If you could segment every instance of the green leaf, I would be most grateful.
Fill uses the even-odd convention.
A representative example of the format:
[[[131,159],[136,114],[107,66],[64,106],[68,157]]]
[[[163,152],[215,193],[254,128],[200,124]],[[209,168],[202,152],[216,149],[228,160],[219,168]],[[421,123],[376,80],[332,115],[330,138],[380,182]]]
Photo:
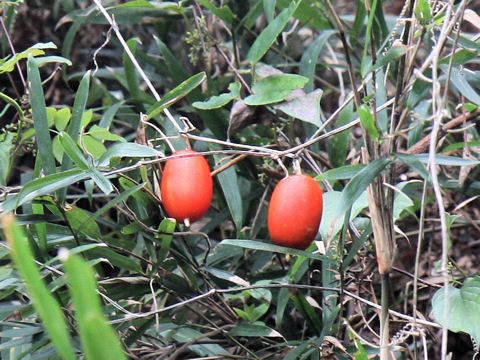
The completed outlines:
[[[42,49],[57,49],[56,45],[51,42],[47,43],[38,43],[23,51],[19,53],[17,53],[12,57],[7,60],[3,58],[0,62],[0,74],[13,71],[15,68],[15,66],[20,60],[28,58],[29,56],[36,57],[34,56],[44,55],[45,53]]]
[[[14,137],[12,133],[6,133],[0,142],[0,185],[6,185],[7,178],[10,172],[11,168],[11,150],[13,150],[13,141]]]
[[[234,20],[235,16],[232,11],[228,6],[229,5],[225,5],[219,8],[215,7],[209,0],[198,0],[198,4],[199,3],[209,10],[215,15],[229,25],[232,25]]]
[[[72,295],[76,319],[78,323],[78,330],[85,355],[87,360],[118,360],[127,359],[117,335],[113,328],[107,321],[102,310],[102,305],[97,290],[97,286],[94,273],[91,267],[83,260],[79,256],[71,254],[67,250],[67,254],[63,254],[59,257],[64,261],[64,265],[70,290]]]
[[[34,306],[60,356],[64,359],[73,360],[77,358],[74,352],[66,322],[60,307],[42,279],[39,270],[34,262],[34,258],[27,239],[21,227],[16,224],[13,215],[9,214],[1,217],[5,236],[11,248],[11,254],[24,280]]]
[[[78,146],[70,136],[68,133],[62,132],[59,135],[60,142],[65,152],[74,163],[78,167],[83,170],[88,170],[91,165],[89,161],[85,158],[83,153]]]
[[[93,124],[85,134],[93,137],[99,140],[108,141],[115,141],[126,142],[126,140],[121,136],[110,132],[107,128],[99,126],[95,124]]]
[[[334,168],[331,170],[336,170],[335,168],[339,168],[343,166],[345,162],[347,155],[351,132],[351,128],[348,129],[334,135],[328,140],[327,145],[327,149],[330,161]],[[337,128],[346,124],[352,121],[354,117],[353,102],[350,102],[340,113],[338,119],[336,123]]]
[[[231,336],[254,337],[284,337],[280,333],[275,330],[270,328],[263,323],[258,322],[254,323],[248,323],[242,322],[231,329],[227,332]]]
[[[360,172],[366,165],[362,164],[356,164],[354,165],[348,165],[332,169],[327,171],[322,174],[315,177],[315,181],[319,182],[323,180],[331,181],[340,180],[350,179]]]
[[[59,131],[64,131],[67,126],[67,125],[71,118],[71,113],[70,108],[66,107],[60,109],[55,112],[54,120],[55,128]]]
[[[52,148],[52,143],[50,135],[43,89],[38,66],[33,57],[30,55],[27,62],[27,76],[30,87],[30,99],[32,110],[39,155],[42,162],[42,166],[46,175],[52,174],[56,172],[55,159]]]
[[[93,159],[99,159],[105,154],[107,150],[105,146],[102,141],[88,134],[84,134],[82,138],[82,144],[86,152],[90,154]]]
[[[302,1],[292,1],[289,7],[281,11],[279,15],[268,25],[256,39],[249,50],[246,58],[249,63],[253,65],[259,61],[271,47],[275,41],[277,37],[286,25],[293,14],[301,2]]]
[[[159,266],[161,266],[167,255],[170,248],[171,242],[173,238],[173,233],[175,229],[176,225],[175,219],[169,218],[164,218],[160,224],[159,229],[160,235],[157,235],[161,242],[161,246],[157,256],[157,262]]]
[[[1,211],[10,211],[38,197],[51,194],[56,191],[77,182],[85,179],[89,177],[89,173],[79,169],[73,169],[62,172],[35,179],[27,183],[22,189],[18,195],[1,204]]]
[[[437,322],[446,327],[453,332],[464,332],[470,335],[478,344],[480,341],[480,277],[476,276],[471,278],[467,278],[460,289],[449,285],[448,292],[448,301],[447,318],[445,318],[445,306],[447,301],[445,288],[441,288],[433,295],[432,302],[432,313]]]
[[[461,166],[476,165],[480,164],[480,161],[471,159],[464,159],[459,157],[442,155],[437,154],[435,157],[435,162],[437,165],[456,166]],[[415,154],[414,156],[423,163],[427,164],[429,160],[429,154]]]
[[[281,101],[287,98],[291,91],[295,89],[301,88],[309,81],[306,77],[294,74],[276,74],[264,78],[255,83],[252,87],[253,95],[248,96],[244,100],[247,105],[262,105],[280,102]]]
[[[149,119],[160,113],[164,109],[175,103],[184,97],[201,84],[206,78],[205,72],[200,72],[184,81],[179,85],[169,92],[156,104],[148,110],[147,114]]]
[[[332,213],[333,218],[336,219],[343,216],[352,205],[366,189],[377,175],[390,163],[390,159],[378,159],[373,161],[366,166],[355,175],[344,188],[333,212]]]
[[[240,286],[250,286],[249,282],[238,276],[229,272],[215,268],[206,266],[205,266],[200,269],[206,271],[215,277],[228,281]]]
[[[426,24],[431,20],[432,16],[429,3],[427,0],[418,0],[416,3],[415,9],[415,13],[416,17],[420,22],[420,23],[425,25]]]
[[[329,37],[333,34],[337,32],[337,30],[325,30],[309,45],[302,55],[301,60],[299,66],[299,74],[304,76],[308,78],[308,82],[305,86],[305,91],[310,92],[314,90],[313,86],[315,73],[316,69],[317,61],[320,54]]]
[[[269,243],[257,241],[249,240],[229,239],[225,239],[218,244],[221,245],[227,245],[238,246],[244,248],[255,250],[259,250],[271,252],[274,252],[291,255],[301,256],[312,259],[321,261],[325,259],[325,257],[321,255],[317,255],[306,251],[289,248],[276,245]]]
[[[236,166],[232,166],[217,174],[217,178],[219,182],[226,201],[231,215],[236,227],[237,233],[241,230],[243,223],[243,204],[242,199],[239,188],[238,178],[236,170]],[[220,161],[223,157],[219,155],[214,155],[215,162],[220,164]],[[211,149],[215,149],[218,147],[213,145],[212,144]]]
[[[113,186],[109,180],[97,169],[95,168],[91,168],[89,172],[90,177],[104,194],[110,194],[113,190]]]
[[[231,92],[221,94],[217,96],[213,96],[207,100],[202,102],[198,101],[192,103],[192,106],[199,109],[207,110],[219,108],[227,104],[231,101],[239,97],[241,86],[240,82],[234,82],[228,85],[228,90]]]
[[[125,75],[127,82],[128,90],[130,93],[131,97],[136,99],[141,98],[141,89],[139,80],[136,71],[135,67],[131,60],[126,51],[124,51],[122,59],[123,61],[123,66],[125,71]],[[136,38],[132,38],[127,41],[127,45],[133,54],[135,55],[136,43],[140,40]]]
[[[450,80],[454,87],[466,98],[470,101],[477,105],[480,105],[480,96],[470,84],[468,80],[469,80],[468,74],[464,71],[460,72],[457,66],[450,69]],[[446,74],[447,70],[447,65],[441,65],[440,67]]]
[[[357,110],[360,120],[364,127],[370,137],[377,141],[379,140],[380,136],[375,124],[375,120],[368,105],[364,104],[362,104]]]
[[[99,165],[103,166],[107,165],[112,157],[122,157],[133,158],[138,157],[142,158],[147,157],[157,157],[163,154],[159,151],[147,146],[135,143],[125,142],[127,143],[117,143],[110,147],[101,157],[98,161]]]
[[[319,127],[321,126],[321,122],[320,118],[321,114],[320,102],[323,92],[320,88],[307,94],[301,89],[295,89],[286,97],[286,101],[274,106],[274,108],[278,109],[288,115],[300,120],[311,123]]]

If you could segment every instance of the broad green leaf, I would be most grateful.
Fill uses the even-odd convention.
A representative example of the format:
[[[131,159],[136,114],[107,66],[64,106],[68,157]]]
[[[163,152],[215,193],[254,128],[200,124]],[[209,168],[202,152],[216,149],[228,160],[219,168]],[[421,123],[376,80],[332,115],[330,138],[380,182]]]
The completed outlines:
[[[320,101],[323,92],[320,88],[307,94],[301,89],[295,89],[286,97],[285,101],[274,106],[274,108],[278,109],[287,114],[297,119],[314,124],[318,127],[322,126],[320,118],[321,114]]]
[[[85,134],[93,137],[99,140],[108,141],[115,141],[126,142],[126,140],[121,136],[110,132],[107,128],[99,126],[95,124],[93,124]]]
[[[471,278],[467,278],[460,289],[449,285],[448,294],[448,308],[445,314],[445,306],[447,301],[445,288],[441,288],[433,295],[432,302],[432,313],[437,322],[446,327],[453,332],[464,332],[470,335],[478,344],[480,341],[480,277],[476,276]]]
[[[77,255],[70,254],[66,249],[67,254],[61,254],[60,257],[64,262],[64,266],[66,273],[70,291],[72,295],[75,311],[75,315],[78,325],[78,330],[85,355],[87,360],[118,360],[127,359],[117,334],[105,317],[99,295],[97,293],[97,286],[94,273],[91,267]]]
[[[98,161],[99,165],[103,166],[107,165],[112,157],[125,157],[130,158],[141,157],[139,158],[148,157],[155,157],[163,155],[161,152],[150,147],[135,143],[127,142],[125,143],[117,143],[108,148],[107,152],[102,155]]]
[[[337,32],[336,30],[325,30],[307,47],[302,56],[299,67],[299,74],[304,76],[308,78],[308,82],[305,86],[305,91],[310,92],[314,90],[313,86],[316,69],[317,61],[320,54],[324,46],[331,35]]]
[[[244,248],[255,250],[259,250],[299,256],[321,261],[325,259],[325,257],[321,255],[317,255],[306,251],[285,247],[280,246],[269,243],[257,241],[250,240],[230,239],[226,239],[221,241],[219,245],[227,245],[238,246]]]
[[[54,120],[55,128],[59,131],[64,131],[68,124],[71,118],[71,112],[70,108],[66,107],[60,109],[55,112]]]
[[[175,103],[184,97],[201,84],[206,78],[205,72],[200,72],[186,80],[169,92],[156,104],[148,110],[147,114],[149,119],[160,113],[164,109]]]
[[[20,273],[25,282],[33,304],[49,335],[59,354],[63,359],[72,360],[76,359],[66,322],[61,309],[59,305],[45,284],[37,267],[34,262],[34,258],[27,239],[22,229],[15,221],[13,215],[9,214],[2,217],[3,231],[11,249],[11,254]]]
[[[240,82],[234,82],[229,84],[228,88],[229,92],[221,94],[217,96],[213,96],[207,100],[202,102],[198,101],[192,103],[192,106],[199,109],[208,110],[212,109],[219,108],[227,104],[231,101],[239,97],[241,86]]]
[[[249,50],[247,56],[247,61],[252,65],[256,63],[261,59],[274,43],[277,37],[284,28],[297,8],[301,1],[292,1],[289,7],[281,11],[279,15],[268,25],[256,39]]]
[[[38,66],[33,57],[30,55],[27,62],[27,76],[30,87],[30,101],[32,108],[33,117],[39,156],[42,162],[42,166],[46,175],[52,174],[56,172],[55,159],[52,148],[52,144],[50,135],[43,89]]]
[[[379,140],[380,135],[376,127],[375,120],[368,105],[364,104],[362,104],[357,110],[360,120],[365,129],[370,137],[377,141]]]
[[[65,215],[69,221],[70,225],[76,232],[84,234],[94,239],[100,239],[101,233],[100,228],[96,222],[90,220],[90,215],[84,210],[76,206],[68,205],[65,210]]]
[[[232,336],[259,337],[283,337],[279,332],[265,325],[263,322],[249,323],[242,322],[234,327],[228,331],[228,334]]]
[[[102,141],[94,137],[89,134],[84,134],[82,137],[81,142],[82,140],[82,145],[87,153],[89,153],[94,160],[99,159],[105,154],[107,150],[105,146]]]
[[[247,105],[262,105],[274,103],[277,103],[283,100],[290,94],[292,90],[301,88],[308,82],[308,78],[294,74],[276,74],[264,78],[255,83],[252,87],[253,95],[248,96],[244,100]]]

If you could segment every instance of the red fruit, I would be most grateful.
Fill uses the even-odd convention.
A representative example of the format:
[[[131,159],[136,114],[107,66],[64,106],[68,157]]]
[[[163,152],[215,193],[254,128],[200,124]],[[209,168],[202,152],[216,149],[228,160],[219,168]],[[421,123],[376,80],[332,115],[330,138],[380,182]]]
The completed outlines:
[[[172,155],[184,155],[170,159],[166,161],[161,181],[161,192],[162,200],[165,210],[169,216],[174,218],[179,222],[183,222],[187,220],[190,222],[196,221],[205,215],[211,203],[213,190],[213,184],[209,166],[205,158],[193,150],[179,150]]]
[[[299,174],[301,175],[292,175],[281,180],[276,186],[272,194],[268,211],[268,226],[269,232],[274,244],[304,250],[309,246],[317,234],[322,215],[323,203],[322,191],[318,183],[311,176]]]

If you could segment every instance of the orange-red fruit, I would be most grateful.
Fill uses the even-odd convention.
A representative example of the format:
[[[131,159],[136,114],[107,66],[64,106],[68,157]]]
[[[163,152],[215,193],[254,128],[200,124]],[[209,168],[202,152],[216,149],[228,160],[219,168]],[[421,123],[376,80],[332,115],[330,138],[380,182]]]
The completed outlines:
[[[191,222],[198,220],[205,215],[211,203],[213,190],[213,184],[209,166],[205,158],[193,150],[181,150],[174,153],[173,155],[183,156],[170,159],[166,161],[161,181],[161,192],[162,200],[165,210],[169,216],[175,218],[178,222],[182,222],[187,219]]]
[[[274,244],[304,250],[309,246],[317,234],[322,215],[323,203],[322,191],[318,183],[311,176],[300,174],[289,176],[281,180],[276,186],[272,194],[268,211],[268,229]]]

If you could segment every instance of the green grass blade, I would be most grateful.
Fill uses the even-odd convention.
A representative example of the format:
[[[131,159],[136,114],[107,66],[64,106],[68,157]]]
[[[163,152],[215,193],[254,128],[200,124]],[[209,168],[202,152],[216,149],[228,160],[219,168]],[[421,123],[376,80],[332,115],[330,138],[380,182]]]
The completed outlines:
[[[52,174],[56,172],[55,162],[52,147],[52,143],[50,135],[47,117],[45,100],[38,66],[35,60],[32,56],[29,56],[27,63],[27,76],[30,87],[30,99],[32,110],[39,155],[42,162],[42,166],[45,174]]]
[[[59,305],[54,298],[43,281],[40,274],[39,270],[35,264],[33,256],[26,237],[22,229],[16,222],[12,214],[8,214],[1,218],[5,236],[11,248],[11,254],[19,271],[24,279],[33,304],[49,335],[58,352],[63,359],[76,359],[68,329],[63,314]]]
[[[85,354],[87,360],[118,360],[127,359],[119,339],[115,331],[107,321],[102,310],[102,306],[99,295],[97,293],[97,286],[93,270],[85,261],[78,256],[67,253],[60,256],[64,261],[64,266],[66,273],[75,308],[75,313],[78,324],[78,330]]]
[[[263,30],[252,45],[247,55],[247,60],[250,64],[254,64],[258,62],[267,52],[273,44],[278,36],[284,28],[297,8],[301,1],[292,2],[289,7],[281,11],[279,15]]]

